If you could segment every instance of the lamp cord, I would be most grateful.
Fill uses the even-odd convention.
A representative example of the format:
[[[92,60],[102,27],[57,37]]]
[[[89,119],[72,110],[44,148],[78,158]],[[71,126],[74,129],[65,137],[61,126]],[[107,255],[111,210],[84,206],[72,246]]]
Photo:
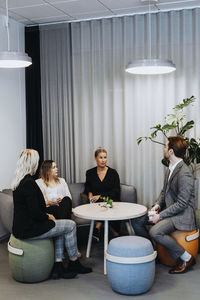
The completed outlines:
[[[8,0],[6,0],[6,23],[7,37],[8,51],[10,51],[10,41],[9,28],[9,24],[8,19],[9,21],[8,14]]]

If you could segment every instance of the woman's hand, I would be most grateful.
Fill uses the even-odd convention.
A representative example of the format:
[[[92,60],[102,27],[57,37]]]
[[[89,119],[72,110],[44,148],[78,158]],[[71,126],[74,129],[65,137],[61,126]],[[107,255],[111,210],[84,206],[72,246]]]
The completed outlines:
[[[56,220],[54,216],[51,214],[47,214],[49,219],[50,220],[54,220],[52,221]]]
[[[93,198],[93,202],[94,202],[98,201],[101,195],[96,195],[94,196],[93,196],[92,200]]]
[[[57,202],[52,200],[48,200],[47,202],[46,200],[46,206],[50,206],[57,205],[59,204]]]
[[[58,205],[62,200],[62,198],[58,198],[56,202]]]

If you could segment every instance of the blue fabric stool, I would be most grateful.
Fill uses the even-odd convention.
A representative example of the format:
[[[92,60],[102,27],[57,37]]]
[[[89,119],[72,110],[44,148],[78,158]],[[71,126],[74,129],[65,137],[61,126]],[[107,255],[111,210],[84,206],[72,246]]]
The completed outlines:
[[[131,295],[135,295],[147,292],[151,287],[153,283],[155,275],[155,260],[157,253],[153,248],[151,243],[149,240],[142,237],[134,236],[126,236],[112,239],[108,246],[106,257],[107,276],[111,286],[114,291],[121,294]]]

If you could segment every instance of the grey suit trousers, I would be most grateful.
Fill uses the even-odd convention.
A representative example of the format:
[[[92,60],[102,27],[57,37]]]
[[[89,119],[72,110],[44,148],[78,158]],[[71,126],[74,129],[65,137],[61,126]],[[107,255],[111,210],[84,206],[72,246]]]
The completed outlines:
[[[146,214],[147,215],[134,219],[132,219],[132,225],[136,235],[138,235],[149,239],[153,238],[152,239],[166,248],[169,252],[171,256],[175,259],[179,257],[185,252],[184,248],[179,245],[169,234],[177,230],[174,225],[171,219],[172,218],[167,218],[158,222],[157,224],[153,225],[151,229],[148,231],[146,227],[146,225],[151,225],[153,224],[148,222],[148,215]]]

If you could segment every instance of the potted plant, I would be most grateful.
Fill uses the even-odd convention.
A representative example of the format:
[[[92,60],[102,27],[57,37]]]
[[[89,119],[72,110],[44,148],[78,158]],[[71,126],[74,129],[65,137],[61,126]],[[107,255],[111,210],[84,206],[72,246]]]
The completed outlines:
[[[184,158],[185,163],[191,167],[193,175],[196,180],[197,176],[197,171],[200,170],[200,139],[196,140],[195,138],[189,138],[187,135],[188,131],[194,127],[194,121],[192,120],[185,122],[186,116],[185,111],[184,113],[185,108],[192,104],[195,100],[194,95],[189,98],[183,99],[182,103],[176,105],[173,109],[173,113],[169,114],[164,118],[164,125],[158,124],[150,128],[152,132],[150,136],[140,137],[137,140],[138,145],[144,140],[149,140],[153,142],[158,144],[165,145],[165,143],[161,142],[158,138],[158,133],[160,133],[167,139],[171,135],[178,135],[183,137],[186,141],[188,146],[186,154]],[[163,158],[162,163],[167,166],[169,165],[169,161]],[[200,195],[200,188],[199,193]],[[200,201],[200,196],[199,199]]]

